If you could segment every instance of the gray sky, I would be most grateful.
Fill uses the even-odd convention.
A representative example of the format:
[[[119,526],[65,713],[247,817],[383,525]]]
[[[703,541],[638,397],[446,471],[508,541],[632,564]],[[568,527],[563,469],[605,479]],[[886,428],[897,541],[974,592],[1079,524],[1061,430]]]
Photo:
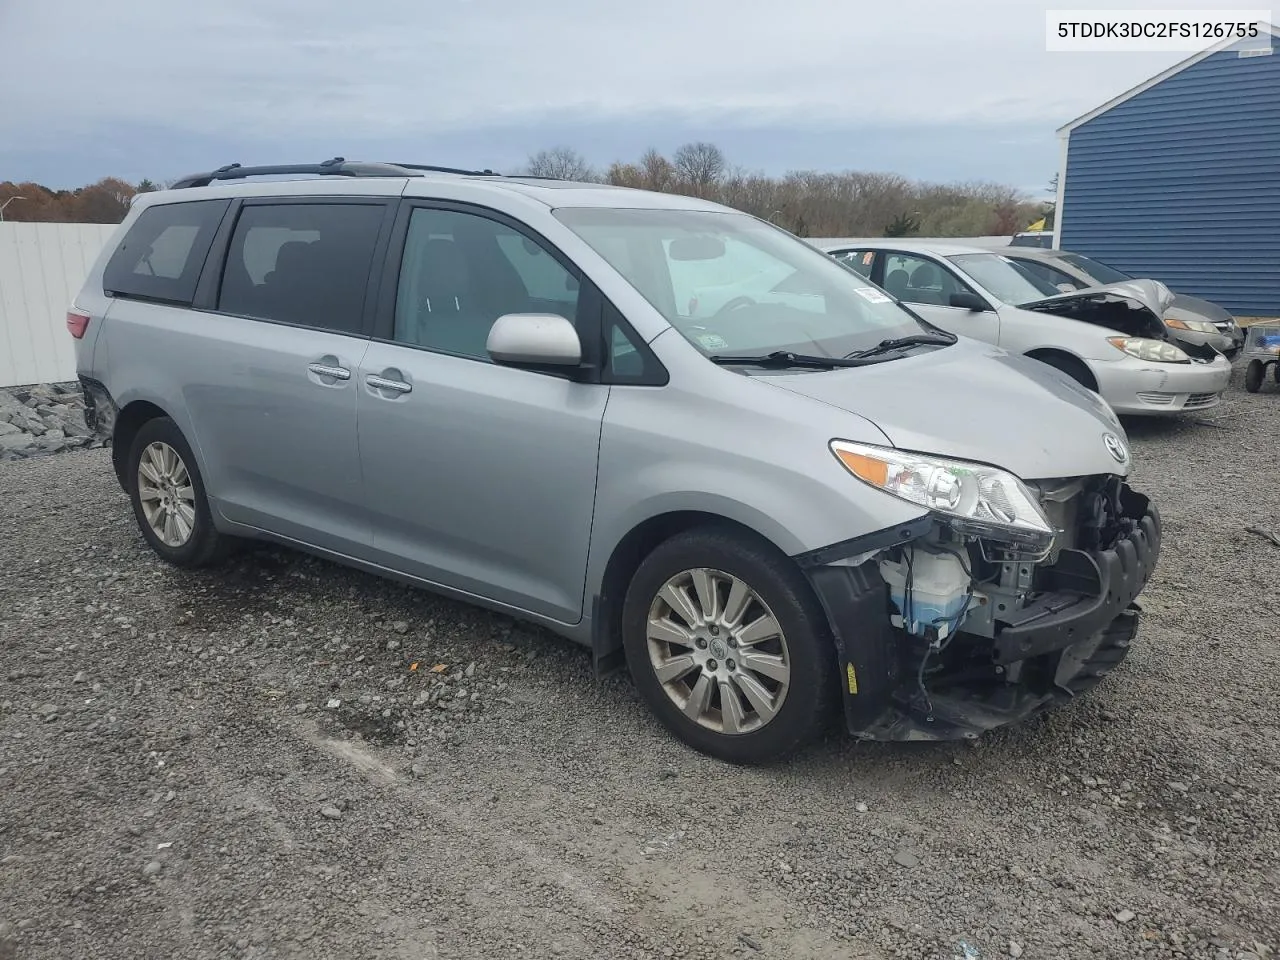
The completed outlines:
[[[0,65],[0,178],[72,186],[106,176],[164,179],[229,162],[304,162],[334,156],[515,169],[536,149],[568,143],[598,164],[635,157],[650,145],[668,152],[690,138],[717,141],[736,164],[773,173],[802,168],[879,170],[935,180],[992,179],[1041,192],[1058,164],[1055,128],[1188,55],[1046,53],[1044,10],[1073,4],[1035,0],[896,0],[890,3],[819,0],[653,0],[617,5],[588,0],[378,0],[218,0],[212,3],[166,0],[0,0],[0,35],[7,39]],[[1171,4],[1090,0],[1087,8],[1162,8]],[[1197,0],[1196,8],[1236,9],[1254,4]]]

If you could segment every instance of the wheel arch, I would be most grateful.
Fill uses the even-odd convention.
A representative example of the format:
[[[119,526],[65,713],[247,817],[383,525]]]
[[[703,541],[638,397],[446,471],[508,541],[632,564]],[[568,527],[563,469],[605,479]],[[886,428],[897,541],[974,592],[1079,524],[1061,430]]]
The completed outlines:
[[[1052,347],[1041,347],[1028,351],[1025,355],[1030,358],[1049,364],[1078,380],[1083,385],[1094,392],[1098,392],[1099,386],[1096,377],[1085,360],[1071,351],[1062,348]],[[1056,360],[1082,376],[1077,376],[1052,361]]]
[[[605,674],[622,667],[622,610],[627,588],[640,564],[660,544],[681,533],[697,528],[719,528],[748,536],[785,557],[787,553],[764,533],[745,523],[717,513],[692,509],[678,509],[654,515],[636,524],[618,541],[605,565],[597,590],[593,598],[590,642],[597,675]]]
[[[127,403],[117,414],[113,430],[111,443],[113,468],[122,489],[126,488],[127,467],[126,459],[138,432],[147,421],[163,417],[170,417],[169,413],[158,405],[148,400],[137,399]]]

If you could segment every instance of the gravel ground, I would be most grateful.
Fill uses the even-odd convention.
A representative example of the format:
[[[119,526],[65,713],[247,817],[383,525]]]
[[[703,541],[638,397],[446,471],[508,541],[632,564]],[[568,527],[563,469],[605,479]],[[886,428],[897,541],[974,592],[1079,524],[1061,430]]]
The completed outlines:
[[[1275,642],[1279,548],[1243,529],[1280,523],[1272,442],[1280,432],[1280,396],[1274,383],[1250,397],[1237,384],[1225,405],[1194,420],[1132,425],[1140,485],[1158,499],[1167,523],[1165,555],[1147,594],[1144,630],[1127,663],[1088,697],[1038,722],[967,745],[859,745],[836,736],[790,764],[760,771],[733,768],[693,755],[659,730],[622,676],[595,683],[587,651],[505,619],[289,552],[256,548],[222,570],[188,574],[163,566],[143,544],[102,449],[0,464],[0,958],[621,958],[1152,957],[1265,958],[1280,950],[1280,649]]]

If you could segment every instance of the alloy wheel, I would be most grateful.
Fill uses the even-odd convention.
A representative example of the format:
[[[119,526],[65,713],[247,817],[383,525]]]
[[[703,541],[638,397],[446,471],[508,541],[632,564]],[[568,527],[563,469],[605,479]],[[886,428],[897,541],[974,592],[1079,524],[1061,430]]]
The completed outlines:
[[[791,672],[786,638],[777,619],[759,594],[740,578],[712,568],[694,568],[675,575],[664,584],[651,603],[646,626],[647,647],[652,668],[665,693],[688,718],[717,733],[737,736],[758,730],[775,718],[788,692]]]
[[[139,459],[137,477],[138,492],[143,513],[151,530],[164,545],[173,548],[182,547],[190,538],[194,530],[196,517],[195,494],[187,467],[176,450],[167,443],[156,441],[146,446]]]

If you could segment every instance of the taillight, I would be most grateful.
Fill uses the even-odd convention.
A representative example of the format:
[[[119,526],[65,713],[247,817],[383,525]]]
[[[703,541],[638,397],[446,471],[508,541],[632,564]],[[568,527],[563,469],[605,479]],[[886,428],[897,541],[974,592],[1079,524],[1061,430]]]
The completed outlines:
[[[66,325],[72,336],[77,339],[83,338],[85,334],[91,317],[87,314],[72,311],[68,311],[66,317]]]

